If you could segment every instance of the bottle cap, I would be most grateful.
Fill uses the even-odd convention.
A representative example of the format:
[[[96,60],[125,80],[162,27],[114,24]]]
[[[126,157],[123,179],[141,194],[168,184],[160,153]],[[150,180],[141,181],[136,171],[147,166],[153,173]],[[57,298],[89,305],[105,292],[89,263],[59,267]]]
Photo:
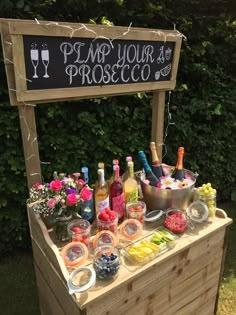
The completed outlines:
[[[88,249],[86,245],[81,242],[72,242],[63,247],[63,248],[61,252],[61,255],[66,265],[72,267],[76,267],[81,265],[84,264],[88,257]]]
[[[114,159],[113,161],[113,165],[119,165],[119,160],[118,159]]]
[[[98,165],[99,170],[100,169],[104,169],[105,166],[103,162],[99,162]]]
[[[128,162],[132,161],[132,156],[127,156],[126,158],[126,162]]]
[[[96,275],[95,271],[91,268],[86,266],[84,266],[76,269],[71,273],[67,281],[67,283],[69,290],[69,294],[80,293],[87,291],[90,288],[95,284],[96,280]],[[79,272],[81,275],[81,277],[78,276]],[[82,285],[81,283],[82,281]]]

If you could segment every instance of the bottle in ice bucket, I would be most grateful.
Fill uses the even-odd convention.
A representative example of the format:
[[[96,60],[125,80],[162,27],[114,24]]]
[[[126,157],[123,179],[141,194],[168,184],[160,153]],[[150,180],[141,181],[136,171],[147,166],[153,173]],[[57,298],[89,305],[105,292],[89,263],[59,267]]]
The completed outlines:
[[[155,142],[150,142],[150,147],[152,158],[152,169],[156,177],[159,178],[163,176],[165,176],[165,174],[161,164],[158,157],[157,152],[156,146]]]
[[[123,185],[120,178],[120,169],[118,164],[114,164],[116,165],[113,165],[114,177],[114,179],[111,185],[110,186],[110,197],[111,209],[114,211],[118,214],[119,222],[123,220],[125,209],[125,198],[124,194]]]
[[[145,153],[143,151],[139,151],[138,154],[139,157],[142,163],[145,174],[145,178],[149,180],[150,185],[156,187],[157,185],[160,181],[160,179],[156,177],[151,168],[147,160]]]
[[[98,169],[97,174],[98,172],[98,183],[96,187],[95,188],[95,204],[96,212],[97,214],[106,208],[109,208],[109,194],[107,182],[105,180],[104,173],[104,169]]]
[[[125,202],[127,204],[129,202],[138,200],[138,183],[136,179],[134,177],[134,165],[133,161],[129,161],[131,162],[128,162],[128,177],[125,181],[124,184]]]
[[[179,146],[177,156],[178,154],[177,162],[174,170],[171,176],[173,178],[176,180],[182,181],[183,180],[185,175],[183,167],[183,161],[184,151],[184,147],[180,147]]]
[[[202,186],[197,188],[196,191],[197,199],[203,202],[207,205],[208,209],[208,216],[210,221],[213,221],[215,217],[216,209],[216,189],[214,189],[211,185],[211,183],[206,183],[208,184],[203,184]]]

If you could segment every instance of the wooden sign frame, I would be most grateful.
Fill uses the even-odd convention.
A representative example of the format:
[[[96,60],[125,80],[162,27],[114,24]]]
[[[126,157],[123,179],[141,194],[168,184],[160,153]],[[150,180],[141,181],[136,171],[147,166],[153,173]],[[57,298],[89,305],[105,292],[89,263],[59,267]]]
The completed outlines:
[[[39,21],[5,19],[0,19],[0,24],[5,67],[7,76],[10,101],[11,105],[18,105],[23,142],[28,184],[30,188],[34,182],[41,180],[41,174],[34,109],[35,104],[78,99],[131,94],[142,92],[153,92],[152,109],[152,141],[156,142],[159,158],[162,159],[162,147],[164,123],[165,91],[174,90],[176,83],[176,78],[180,54],[182,38],[182,34],[175,30],[166,30],[125,27],[115,27],[96,25],[89,25],[77,23]],[[23,40],[24,35],[42,36],[91,38],[95,40],[98,38],[105,38],[111,41],[118,39],[127,40],[133,40],[171,42],[175,42],[175,47],[172,62],[171,76],[169,81],[146,82],[110,85],[74,87],[69,88],[53,89],[27,90]]]

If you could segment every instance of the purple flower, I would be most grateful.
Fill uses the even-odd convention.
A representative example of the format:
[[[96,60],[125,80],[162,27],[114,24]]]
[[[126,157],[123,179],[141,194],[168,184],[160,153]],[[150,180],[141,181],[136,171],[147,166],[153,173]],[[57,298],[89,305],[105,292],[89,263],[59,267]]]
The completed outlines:
[[[65,190],[65,191],[67,195],[72,194],[76,194],[77,192],[77,190],[73,188],[68,188],[66,189]]]

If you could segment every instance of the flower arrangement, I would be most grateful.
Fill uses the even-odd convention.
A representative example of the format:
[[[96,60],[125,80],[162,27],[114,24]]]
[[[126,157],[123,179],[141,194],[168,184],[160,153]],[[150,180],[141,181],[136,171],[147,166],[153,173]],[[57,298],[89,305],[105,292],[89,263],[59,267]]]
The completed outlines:
[[[30,190],[30,196],[28,200],[28,203],[33,205],[33,211],[45,217],[52,215],[54,218],[70,216],[72,214],[79,214],[80,212],[81,205],[87,201],[92,199],[93,191],[86,184],[84,180],[80,178],[80,173],[75,173],[71,175],[67,176],[65,174],[61,174],[57,175],[57,172],[54,172],[54,179],[49,183],[43,184],[39,183],[35,183]]]

